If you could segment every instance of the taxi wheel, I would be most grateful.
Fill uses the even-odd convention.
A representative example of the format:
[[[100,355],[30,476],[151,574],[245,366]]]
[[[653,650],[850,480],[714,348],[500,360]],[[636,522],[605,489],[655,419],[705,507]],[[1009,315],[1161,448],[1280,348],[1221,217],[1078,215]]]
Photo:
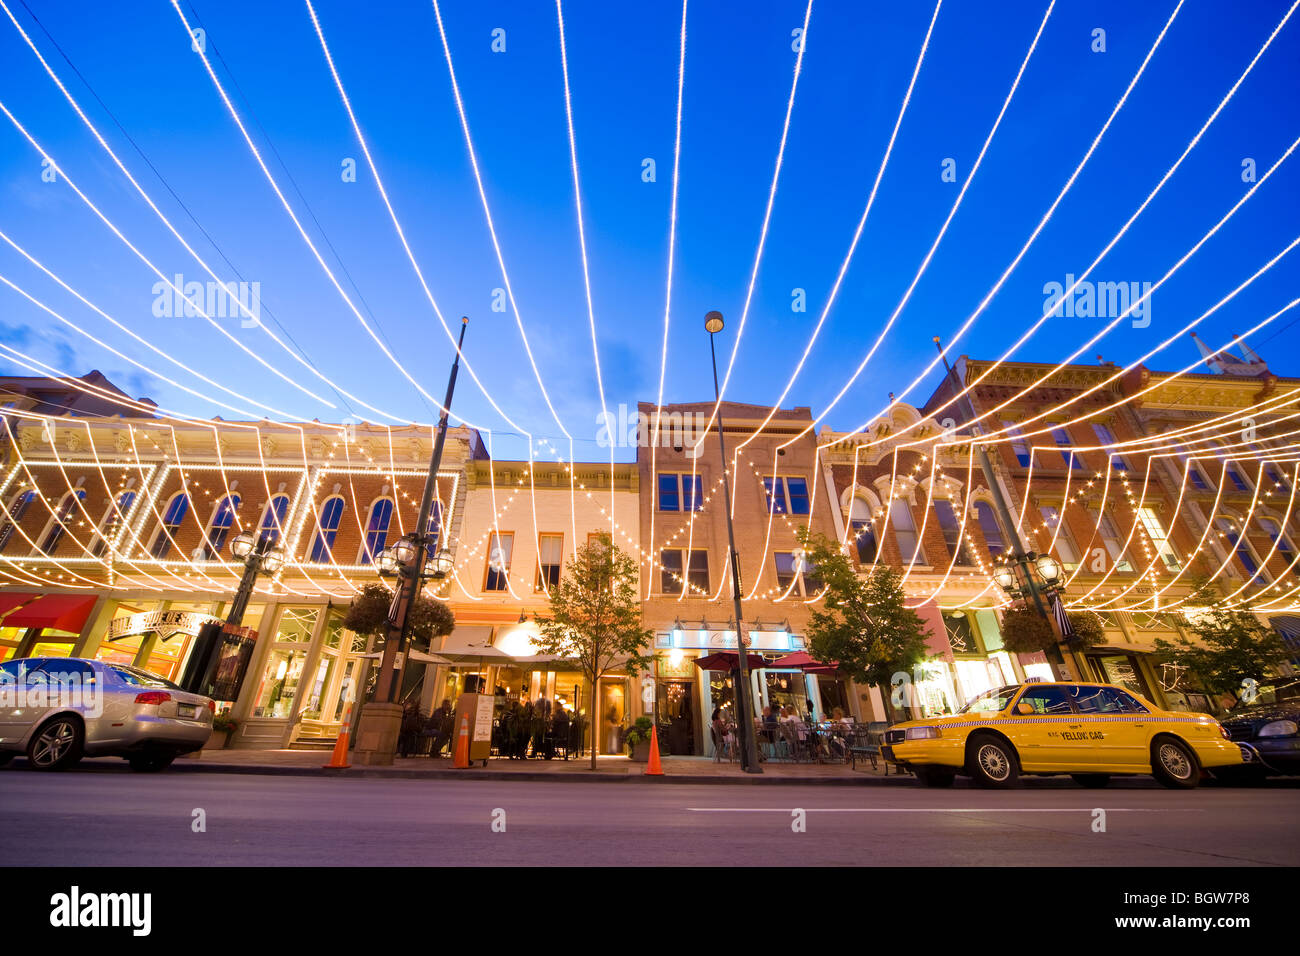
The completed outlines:
[[[1071,774],[1072,779],[1082,787],[1092,789],[1103,788],[1109,785],[1111,779],[1109,774]]]
[[[989,788],[1009,788],[1018,784],[1019,772],[1017,756],[1012,746],[999,738],[989,735],[974,737],[968,747],[968,764],[967,771],[977,785]]]
[[[952,786],[955,780],[956,774],[955,770],[942,767],[929,767],[921,766],[914,768],[915,776],[923,786],[931,788],[947,788]]]
[[[1199,782],[1200,771],[1194,755],[1188,747],[1178,739],[1171,737],[1162,737],[1154,741],[1152,749],[1152,772],[1156,780],[1167,788],[1188,789],[1196,787]]]

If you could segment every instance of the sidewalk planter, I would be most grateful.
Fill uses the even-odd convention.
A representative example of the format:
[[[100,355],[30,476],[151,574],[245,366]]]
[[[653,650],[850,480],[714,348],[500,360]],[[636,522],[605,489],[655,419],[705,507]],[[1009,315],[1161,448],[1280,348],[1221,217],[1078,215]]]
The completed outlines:
[[[654,732],[652,720],[647,717],[638,717],[633,726],[626,731],[623,739],[624,749],[629,752],[630,758],[633,762],[646,763],[649,757],[650,734]]]
[[[207,743],[204,744],[202,750],[218,750],[225,749],[230,737],[230,730],[214,730],[211,735]]]
[[[633,762],[644,763],[648,762],[650,747],[650,742],[647,740],[634,744],[631,748],[630,758]]]

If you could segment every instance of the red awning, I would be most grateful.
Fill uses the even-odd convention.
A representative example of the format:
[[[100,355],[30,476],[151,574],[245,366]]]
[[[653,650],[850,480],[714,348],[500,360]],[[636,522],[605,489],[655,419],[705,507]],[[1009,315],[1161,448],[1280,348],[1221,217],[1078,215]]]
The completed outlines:
[[[79,633],[96,603],[97,595],[46,595],[5,617],[2,624],[7,627],[18,627],[39,628],[75,633]]]
[[[0,618],[2,618],[12,610],[37,599],[39,595],[31,593],[16,593],[0,592]],[[4,622],[0,622],[0,626],[9,626]]]

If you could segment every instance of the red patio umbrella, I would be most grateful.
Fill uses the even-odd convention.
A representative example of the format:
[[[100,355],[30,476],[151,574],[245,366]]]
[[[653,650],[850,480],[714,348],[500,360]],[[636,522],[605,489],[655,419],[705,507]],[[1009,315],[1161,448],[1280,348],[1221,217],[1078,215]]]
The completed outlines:
[[[766,666],[773,668],[798,668],[806,673],[819,674],[835,674],[839,666],[833,662],[822,662],[814,659],[804,651],[798,651],[780,658]]]
[[[697,658],[694,663],[699,668],[712,671],[731,671],[738,667],[739,659],[736,651],[718,651],[706,656]],[[747,653],[747,664],[750,669],[757,669],[769,666],[759,654]]]

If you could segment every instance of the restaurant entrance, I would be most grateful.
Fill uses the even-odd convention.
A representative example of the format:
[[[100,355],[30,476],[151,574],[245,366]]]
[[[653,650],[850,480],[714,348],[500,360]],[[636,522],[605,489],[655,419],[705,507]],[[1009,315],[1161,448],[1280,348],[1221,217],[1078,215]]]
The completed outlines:
[[[694,682],[687,680],[661,680],[658,684],[656,725],[665,729],[667,750],[669,754],[676,756],[687,756],[696,754],[695,714],[697,707]]]

